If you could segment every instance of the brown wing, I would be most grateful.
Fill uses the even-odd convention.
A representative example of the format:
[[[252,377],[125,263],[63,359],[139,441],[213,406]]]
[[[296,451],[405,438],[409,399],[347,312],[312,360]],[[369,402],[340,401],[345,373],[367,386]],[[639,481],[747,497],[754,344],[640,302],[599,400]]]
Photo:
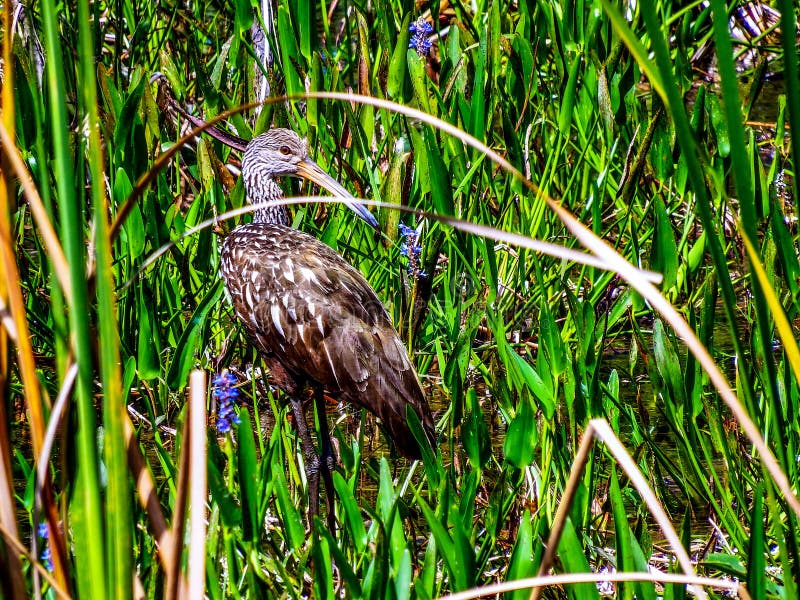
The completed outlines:
[[[290,394],[305,382],[322,385],[329,392],[367,409],[380,418],[400,451],[409,456],[419,457],[420,452],[406,422],[406,406],[410,404],[417,414],[431,443],[435,443],[432,416],[410,359],[383,306],[363,276],[326,245],[299,231],[279,225],[241,225],[224,241],[221,258],[223,275],[237,313],[254,342],[272,364],[278,363],[288,374],[276,373],[276,381]]]

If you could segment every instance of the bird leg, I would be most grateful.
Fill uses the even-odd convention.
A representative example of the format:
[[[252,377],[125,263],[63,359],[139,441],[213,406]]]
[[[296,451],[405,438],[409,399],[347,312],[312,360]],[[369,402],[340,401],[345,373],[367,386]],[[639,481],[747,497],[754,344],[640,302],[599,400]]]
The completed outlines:
[[[320,458],[313,445],[304,413],[302,400],[292,396],[290,400],[297,430],[300,437],[304,456],[305,468],[308,485],[308,495],[309,507],[308,512],[309,528],[313,531],[313,518],[318,515],[319,503],[319,490]]]
[[[315,387],[314,394],[316,413],[319,424],[321,455],[320,467],[325,486],[326,496],[327,519],[329,531],[333,534],[336,530],[335,511],[335,501],[332,473],[335,467],[335,462],[327,419],[326,409],[323,389],[320,387]]]
[[[331,533],[335,532],[334,491],[332,477],[335,463],[325,409],[324,398],[322,387],[314,390],[315,406],[319,423],[321,455],[317,453],[312,441],[304,410],[302,401],[294,396],[290,397],[291,406],[301,443],[304,456],[306,476],[308,481],[309,515],[309,528],[313,530],[313,517],[319,515],[319,485],[321,473],[325,485],[327,518],[328,527]]]

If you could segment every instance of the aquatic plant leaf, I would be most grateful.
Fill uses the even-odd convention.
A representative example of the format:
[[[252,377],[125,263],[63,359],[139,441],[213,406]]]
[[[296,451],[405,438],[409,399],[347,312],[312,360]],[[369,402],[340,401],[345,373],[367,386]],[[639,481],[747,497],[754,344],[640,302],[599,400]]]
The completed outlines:
[[[189,372],[194,366],[196,360],[195,356],[200,344],[202,331],[205,326],[208,313],[221,296],[224,288],[222,280],[218,280],[205,295],[198,305],[191,319],[182,333],[171,362],[167,376],[167,381],[170,388],[175,389],[185,387]]]
[[[355,598],[362,598],[363,592],[359,578],[350,565],[348,558],[339,546],[332,534],[322,522],[317,519],[317,530],[327,543],[327,548],[331,554],[334,562],[349,592],[348,597]]]
[[[534,561],[532,527],[530,511],[526,510],[522,516],[517,534],[506,577],[506,581],[512,581],[529,577],[535,576],[538,568]],[[513,592],[505,597],[511,600],[524,600],[530,597],[530,590],[524,589]]]
[[[314,536],[312,542],[312,547],[311,551],[313,558],[313,588],[314,592],[313,597],[323,600],[336,597],[333,587],[332,554],[331,548],[328,541],[328,537],[324,536]],[[313,526],[317,531],[325,528],[325,526],[316,516]]]
[[[473,469],[479,470],[483,468],[491,457],[491,444],[488,430],[474,388],[470,388],[467,392],[467,412],[461,428],[463,445]]]
[[[249,541],[254,541],[258,538],[261,528],[258,521],[259,509],[259,473],[253,436],[253,428],[249,411],[246,407],[242,407],[238,414],[239,420],[237,441],[238,467],[238,474],[243,516],[242,522],[244,538]]]
[[[153,301],[148,302],[146,297],[145,286],[140,286],[138,291],[139,301],[138,300],[140,318],[138,323],[139,327],[137,345],[136,369],[139,377],[144,381],[158,377],[161,373],[161,366],[153,330],[152,323],[156,321],[155,308]]]
[[[297,506],[290,496],[283,470],[283,466],[279,463],[275,462],[273,465],[273,490],[277,499],[279,514],[282,518],[283,530],[291,550],[296,551],[304,544],[306,539],[305,528]]]
[[[409,26],[411,22],[412,15],[409,11],[405,16],[401,24],[397,39],[391,57],[389,65],[387,85],[387,93],[388,97],[394,100],[401,101],[404,96],[404,91],[407,68],[407,62],[408,44],[410,36]]]
[[[350,532],[356,550],[360,553],[364,552],[367,542],[367,537],[361,512],[352,491],[346,481],[337,471],[332,474],[335,491],[341,503],[342,513],[342,517]]]
[[[516,415],[508,426],[504,447],[504,454],[507,460],[517,468],[524,468],[532,463],[538,443],[538,426],[530,402],[523,399]]]
[[[673,229],[662,198],[657,194],[654,203],[655,227],[651,261],[651,269],[664,274],[663,289],[668,291],[676,284],[678,268],[678,252]]]
[[[558,548],[558,554],[565,571],[569,573],[586,573],[591,571],[581,543],[573,526],[571,519],[567,518],[565,522]],[[590,584],[578,584],[567,587],[568,596],[574,600],[601,600],[596,585]]]

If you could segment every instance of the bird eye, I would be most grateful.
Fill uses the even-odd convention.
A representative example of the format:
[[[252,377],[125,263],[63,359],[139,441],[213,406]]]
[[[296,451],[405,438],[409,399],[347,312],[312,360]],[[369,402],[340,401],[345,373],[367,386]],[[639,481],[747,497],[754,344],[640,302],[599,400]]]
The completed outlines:
[[[291,149],[287,146],[283,145],[280,149],[281,154],[286,155],[290,155],[291,153]]]

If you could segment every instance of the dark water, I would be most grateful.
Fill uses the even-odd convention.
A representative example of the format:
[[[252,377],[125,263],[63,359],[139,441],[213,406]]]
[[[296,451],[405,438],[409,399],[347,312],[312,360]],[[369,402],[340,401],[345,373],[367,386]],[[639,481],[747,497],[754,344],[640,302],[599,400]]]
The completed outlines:
[[[785,81],[781,78],[765,80],[762,84],[759,94],[749,114],[748,121],[759,123],[767,123],[774,124],[779,116],[779,99],[781,95],[785,94]]]

